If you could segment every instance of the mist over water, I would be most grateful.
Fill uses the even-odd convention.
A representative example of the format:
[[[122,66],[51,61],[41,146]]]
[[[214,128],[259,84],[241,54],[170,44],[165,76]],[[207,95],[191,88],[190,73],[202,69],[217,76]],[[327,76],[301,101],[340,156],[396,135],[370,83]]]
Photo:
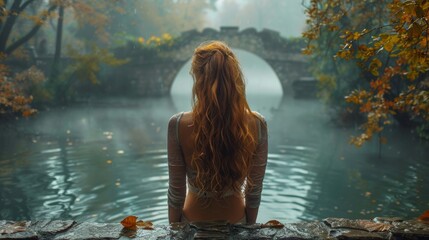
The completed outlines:
[[[174,84],[171,96],[160,98],[135,99],[115,98],[41,112],[37,117],[17,122],[18,132],[8,131],[0,136],[0,219],[74,219],[79,221],[118,222],[127,215],[135,215],[144,220],[150,220],[157,224],[167,224],[167,198],[168,176],[166,141],[168,120],[174,113],[190,110],[191,79],[188,66],[184,66]],[[241,61],[248,85],[248,99],[252,108],[262,113],[267,119],[269,130],[269,148],[268,161],[258,222],[265,222],[271,219],[277,219],[283,222],[322,219],[328,217],[371,218],[377,216],[397,216],[412,219],[429,207],[428,177],[429,167],[429,143],[420,142],[408,129],[386,130],[387,144],[382,146],[380,159],[378,141],[371,141],[360,149],[348,144],[349,136],[358,132],[355,128],[340,128],[331,123],[324,105],[316,100],[298,100],[281,92],[277,78],[270,68],[266,68],[262,60],[248,60],[247,54],[237,51],[240,57],[245,56]],[[262,78],[264,83],[258,84]]]

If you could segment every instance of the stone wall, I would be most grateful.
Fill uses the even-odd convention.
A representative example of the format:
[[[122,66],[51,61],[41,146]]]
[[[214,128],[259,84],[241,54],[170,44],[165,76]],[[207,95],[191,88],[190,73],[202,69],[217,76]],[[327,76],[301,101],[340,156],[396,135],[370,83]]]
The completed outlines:
[[[72,240],[83,239],[292,239],[296,240],[303,239],[387,239],[391,240],[402,239],[429,239],[429,222],[410,220],[405,221],[398,218],[376,218],[372,220],[355,220],[336,218],[329,218],[322,221],[288,223],[280,228],[265,227],[264,224],[244,225],[231,225],[224,222],[196,223],[187,224],[183,223],[168,225],[155,225],[153,230],[138,229],[134,230],[124,229],[120,223],[95,223],[85,222],[79,223],[72,220],[57,220],[25,221],[19,222],[0,220],[0,239],[53,239],[57,240],[68,239]]]

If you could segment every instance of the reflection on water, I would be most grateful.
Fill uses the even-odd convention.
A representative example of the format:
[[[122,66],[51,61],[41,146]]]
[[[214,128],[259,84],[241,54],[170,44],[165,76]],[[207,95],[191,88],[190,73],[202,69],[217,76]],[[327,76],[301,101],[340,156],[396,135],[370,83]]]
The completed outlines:
[[[135,100],[115,99],[98,103],[43,112],[33,119],[19,121],[17,125],[20,131],[4,131],[0,139],[0,219],[13,219],[70,218],[78,220],[118,222],[127,215],[133,214],[156,223],[167,223],[167,210],[166,197],[168,177],[167,173],[166,128],[169,117],[176,112],[189,109],[190,100],[176,97]],[[267,116],[269,127],[269,160],[258,221],[262,222],[272,219],[289,222],[301,220],[319,219],[331,216],[357,218],[369,218],[377,216],[398,216],[411,219],[429,207],[429,179],[428,144],[415,139],[409,130],[395,130],[386,132],[389,142],[382,149],[382,158],[378,160],[378,146],[375,141],[358,150],[348,144],[348,137],[354,133],[354,129],[337,129],[329,123],[322,104],[314,101],[262,97],[258,99],[249,95],[251,106]],[[187,101],[189,105],[180,104]]]

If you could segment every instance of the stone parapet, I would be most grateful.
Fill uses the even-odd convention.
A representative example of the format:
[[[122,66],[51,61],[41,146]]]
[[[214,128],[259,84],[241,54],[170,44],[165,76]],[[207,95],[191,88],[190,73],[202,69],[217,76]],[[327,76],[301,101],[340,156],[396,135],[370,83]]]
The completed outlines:
[[[234,225],[223,222],[193,223],[180,223],[169,225],[155,225],[153,230],[136,229],[132,230],[124,228],[120,223],[110,223],[76,222],[72,220],[11,221],[0,220],[0,239],[38,239],[57,240],[68,239],[72,240],[83,239],[292,239],[296,240],[303,239],[387,239],[391,240],[398,239],[429,239],[429,223],[415,220],[402,220],[398,218],[376,218],[372,220],[355,220],[339,218],[328,218],[321,221],[287,223],[279,228],[273,228],[267,227],[263,224],[245,225]]]

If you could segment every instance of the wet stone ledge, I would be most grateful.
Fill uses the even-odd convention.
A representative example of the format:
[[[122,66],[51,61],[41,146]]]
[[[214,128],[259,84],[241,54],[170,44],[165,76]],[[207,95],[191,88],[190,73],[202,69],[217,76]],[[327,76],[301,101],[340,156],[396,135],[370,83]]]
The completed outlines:
[[[391,240],[414,239],[422,239],[429,240],[429,223],[415,220],[402,220],[398,218],[376,218],[372,220],[354,220],[339,218],[327,218],[322,221],[291,223],[284,224],[282,228],[270,228],[260,224],[248,225],[231,225],[224,222],[196,223],[187,224],[183,223],[154,226],[154,230],[139,229],[135,230],[124,229],[120,223],[100,223],[84,222],[80,223],[70,220],[62,220],[22,221],[21,222],[0,220],[0,239],[41,239],[54,240],[101,239],[289,239],[293,240],[340,239],[371,239],[376,240],[387,239]]]

